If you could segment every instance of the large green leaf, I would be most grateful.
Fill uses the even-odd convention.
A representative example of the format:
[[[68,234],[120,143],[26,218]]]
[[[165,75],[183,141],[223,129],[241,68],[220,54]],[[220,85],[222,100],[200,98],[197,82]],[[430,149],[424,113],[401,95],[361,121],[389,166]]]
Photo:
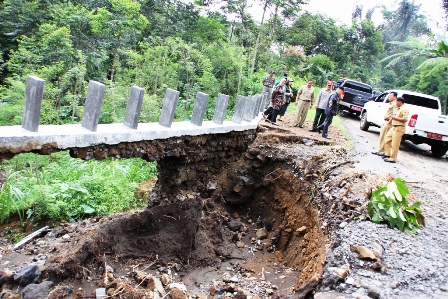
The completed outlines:
[[[85,214],[91,214],[95,213],[95,209],[88,205],[82,204],[81,207],[82,207]]]
[[[396,178],[394,181],[398,190],[402,197],[404,197],[409,194],[409,190],[406,185],[406,181],[400,178]]]
[[[396,221],[396,226],[401,230],[399,231],[403,231],[405,227],[405,222],[403,221],[399,218],[397,218]]]
[[[392,206],[389,208],[389,215],[393,218],[397,218],[397,216],[396,212]]]
[[[398,209],[398,214],[400,219],[404,222],[406,222],[406,219],[401,210],[402,209]]]
[[[385,220],[381,217],[382,216],[378,214],[374,214],[372,218],[372,222],[376,223],[380,223],[384,221]]]

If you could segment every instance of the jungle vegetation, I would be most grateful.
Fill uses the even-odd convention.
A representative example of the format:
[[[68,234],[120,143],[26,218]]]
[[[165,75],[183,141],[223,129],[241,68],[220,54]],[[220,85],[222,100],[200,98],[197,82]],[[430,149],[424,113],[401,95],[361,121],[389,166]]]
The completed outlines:
[[[197,91],[210,94],[206,117],[211,120],[217,93],[230,95],[228,117],[232,116],[236,95],[249,95],[261,92],[261,80],[269,70],[275,70],[278,78],[285,72],[298,83],[312,77],[319,87],[326,81],[346,77],[369,83],[377,90],[400,88],[435,95],[446,105],[448,89],[448,37],[435,34],[428,26],[428,19],[420,11],[420,6],[412,0],[399,0],[396,11],[379,6],[366,11],[359,5],[353,10],[350,25],[340,25],[332,16],[306,12],[306,0],[262,0],[196,1],[192,3],[176,0],[1,0],[0,5],[0,126],[21,125],[26,77],[32,75],[46,80],[40,124],[80,123],[82,117],[89,79],[107,85],[99,123],[122,122],[131,86],[135,85],[145,89],[145,95],[140,122],[157,122],[167,87],[181,92],[175,117],[177,121],[189,120]],[[98,213],[111,213],[145,205],[132,199],[130,194],[122,194],[118,207],[103,201],[100,193],[112,195],[116,190],[108,182],[117,179],[124,186],[133,186],[155,175],[154,163],[144,166],[141,161],[126,162],[109,160],[105,166],[97,166],[93,160],[79,165],[65,154],[43,158],[29,154],[0,164],[7,177],[0,194],[1,221],[14,211],[20,218],[49,216],[64,219],[75,219]],[[79,169],[94,172],[102,168],[121,177],[104,179],[104,184],[91,186]],[[376,25],[372,20],[373,13],[381,13],[386,21]],[[255,20],[251,12],[258,5],[262,13],[261,20]],[[448,17],[447,0],[439,0],[441,8]],[[68,175],[70,181],[60,181],[61,174]],[[219,4],[223,7],[214,11],[207,9]],[[439,25],[446,35],[447,23]],[[98,190],[110,190],[106,192],[94,193]],[[65,201],[70,200],[76,208]]]

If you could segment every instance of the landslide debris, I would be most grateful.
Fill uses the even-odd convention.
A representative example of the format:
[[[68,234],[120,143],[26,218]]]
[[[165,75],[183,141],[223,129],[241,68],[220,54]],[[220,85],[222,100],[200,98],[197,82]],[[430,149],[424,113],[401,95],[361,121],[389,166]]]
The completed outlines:
[[[55,228],[43,238],[23,247],[19,253],[30,255],[42,271],[39,281],[53,281],[61,292],[67,292],[74,296],[92,296],[98,291],[114,298],[155,298],[168,294],[172,298],[226,296],[235,298],[260,297],[303,298],[313,293],[321,281],[327,256],[335,230],[362,215],[365,193],[374,182],[361,173],[351,171],[346,149],[337,145],[337,138],[331,143],[311,135],[302,136],[292,128],[277,128],[261,125],[257,137],[246,153],[210,178],[210,196],[204,197],[200,194],[190,195],[186,200],[155,206],[142,211],[89,219],[76,223],[66,223]],[[2,290],[11,290],[7,282]],[[175,192],[185,193],[181,188]],[[24,264],[17,263],[17,268]]]

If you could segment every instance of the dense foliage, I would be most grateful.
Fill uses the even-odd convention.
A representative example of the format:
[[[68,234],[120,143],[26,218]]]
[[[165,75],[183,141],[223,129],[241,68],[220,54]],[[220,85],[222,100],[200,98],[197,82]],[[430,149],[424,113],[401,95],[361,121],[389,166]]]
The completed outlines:
[[[60,152],[47,156],[32,154],[21,154],[8,161],[4,161],[0,168],[5,170],[7,179],[0,189],[0,218],[1,224],[11,214],[17,214],[22,222],[30,218],[37,219],[74,220],[89,216],[100,214],[107,214],[126,211],[130,209],[145,207],[146,199],[137,198],[134,193],[139,183],[156,177],[155,163],[148,163],[140,159],[111,160],[99,161],[94,160],[86,161],[71,158],[67,152]]]
[[[351,26],[339,26],[332,17],[304,12],[306,5],[304,0],[222,1],[197,1],[193,4],[177,0],[110,0],[92,1],[6,0],[0,2],[0,125],[20,124],[24,85],[27,75],[36,75],[46,81],[41,124],[79,123],[82,118],[88,80],[104,82],[107,86],[100,123],[120,122],[123,118],[130,87],[135,84],[146,90],[141,122],[157,121],[166,88],[170,87],[181,92],[176,119],[181,120],[189,117],[197,91],[207,92],[210,96],[207,118],[211,118],[217,93],[230,94],[230,116],[237,95],[257,94],[261,89],[261,79],[270,68],[276,70],[278,75],[285,72],[297,79],[314,78],[319,85],[329,79],[348,77],[370,83],[378,90],[403,87],[432,94],[444,100],[447,92],[446,67],[433,68],[433,64],[419,65],[431,56],[403,57],[402,63],[391,64],[386,61],[377,63],[384,58],[405,53],[407,50],[392,43],[396,41],[405,42],[411,37],[417,38],[427,51],[436,50],[439,43],[447,41],[431,35],[426,18],[419,12],[420,6],[409,0],[401,0],[396,11],[381,10],[387,22],[377,26],[370,20],[374,9],[363,14],[362,7],[357,7],[353,13]],[[256,22],[251,14],[257,5],[262,12],[262,22]],[[200,13],[212,5],[223,6],[220,12]]]
[[[232,115],[236,96],[254,94],[261,91],[261,79],[273,68],[279,78],[284,72],[294,78],[296,88],[308,78],[313,78],[319,87],[326,81],[346,77],[369,83],[377,90],[400,88],[428,93],[438,97],[446,104],[448,89],[448,50],[446,38],[431,33],[426,20],[413,0],[400,0],[396,11],[380,8],[385,20],[384,24],[376,25],[371,20],[375,8],[363,13],[363,7],[355,7],[350,25],[340,25],[331,17],[306,12],[306,0],[238,0],[226,1],[210,0],[191,3],[175,0],[0,0],[0,126],[21,124],[26,77],[32,74],[45,80],[44,97],[40,122],[44,124],[79,123],[82,118],[89,79],[105,83],[106,89],[99,123],[123,122],[130,89],[134,85],[144,88],[145,93],[140,122],[153,122],[158,120],[167,87],[181,91],[175,117],[177,121],[189,119],[197,92],[201,91],[210,95],[206,117],[211,120],[217,93],[229,94],[230,98],[228,117]],[[122,193],[126,186],[151,177],[154,165],[135,160],[103,162],[71,160],[62,153],[47,158],[22,155],[5,164],[8,171],[7,182],[2,186],[0,202],[2,220],[11,212],[18,212],[22,218],[31,215],[40,217],[58,215],[64,219],[81,217],[86,214],[115,212],[141,205],[136,199]],[[112,199],[119,198],[117,206],[103,202],[103,195]],[[257,8],[262,10],[262,19],[255,21],[252,13]],[[122,175],[131,179],[125,183],[114,183]],[[103,168],[119,177],[108,177],[106,172],[98,175]],[[86,179],[84,171],[95,178],[95,182]],[[447,11],[446,0],[441,0],[441,6]],[[212,11],[206,9],[213,6],[223,9]],[[66,183],[60,179],[68,175]],[[140,167],[142,174],[134,172]]]

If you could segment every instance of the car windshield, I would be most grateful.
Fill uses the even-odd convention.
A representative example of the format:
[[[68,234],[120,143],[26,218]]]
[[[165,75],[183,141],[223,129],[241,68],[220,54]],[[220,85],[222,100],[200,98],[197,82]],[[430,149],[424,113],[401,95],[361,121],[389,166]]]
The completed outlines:
[[[345,88],[349,88],[361,91],[367,93],[372,94],[372,89],[370,86],[361,84],[359,83],[350,82],[346,82],[344,85]]]
[[[384,94],[382,95],[375,100],[377,102],[383,102],[388,94]],[[386,102],[387,103],[390,101],[387,99]]]
[[[438,101],[437,101],[433,99],[415,95],[404,94],[402,95],[405,100],[405,104],[409,104],[428,108],[433,109],[439,109]]]

